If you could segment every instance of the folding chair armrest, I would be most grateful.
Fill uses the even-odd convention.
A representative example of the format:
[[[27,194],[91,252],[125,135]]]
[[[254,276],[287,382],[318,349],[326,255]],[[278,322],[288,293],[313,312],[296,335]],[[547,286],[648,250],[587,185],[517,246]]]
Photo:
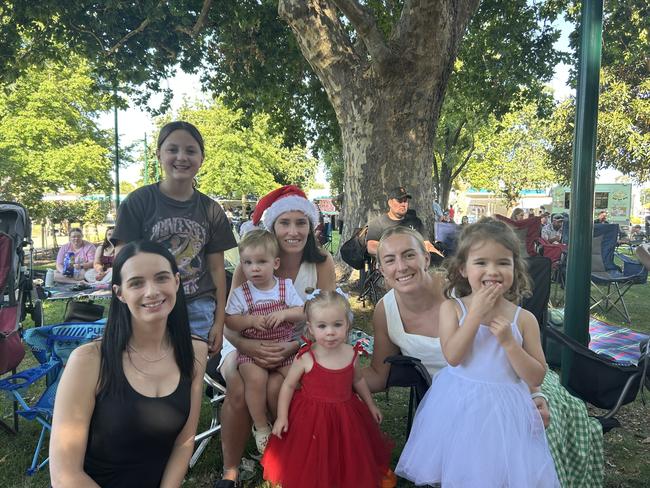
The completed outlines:
[[[413,357],[400,355],[396,355],[385,358],[384,362],[390,364],[391,368],[386,383],[386,389],[392,386],[403,387],[411,387],[411,401],[416,401],[411,406],[417,405],[424,396],[431,385],[431,376],[425,367],[419,359]]]
[[[626,265],[630,265],[636,268],[638,268],[638,272],[630,276],[630,278],[640,278],[644,280],[647,276],[648,270],[643,263],[639,260],[623,254],[619,253],[615,253],[615,256],[619,258],[624,264],[623,271],[625,271]]]
[[[427,387],[431,385],[431,377],[425,366],[422,363],[420,359],[413,357],[399,354],[397,355],[389,356],[385,358],[384,363],[390,364],[391,368],[395,367],[403,369],[412,367],[416,373],[420,376],[422,380],[426,383]],[[386,387],[390,386],[391,375],[389,374]],[[401,386],[398,384],[393,384],[393,386]],[[411,386],[409,385],[403,384],[402,386]]]
[[[50,361],[46,363],[17,373],[0,381],[0,390],[11,392],[31,385],[55,369],[61,367],[61,363],[58,361]]]
[[[384,363],[399,365],[413,365],[411,364],[421,363],[421,360],[417,358],[404,355],[398,354],[396,355],[389,356],[384,359]]]

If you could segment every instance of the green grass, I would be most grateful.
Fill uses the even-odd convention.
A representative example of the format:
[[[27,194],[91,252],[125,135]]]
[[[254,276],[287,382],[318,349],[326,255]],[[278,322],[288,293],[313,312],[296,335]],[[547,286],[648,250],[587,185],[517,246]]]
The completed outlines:
[[[617,416],[623,426],[605,435],[605,487],[610,488],[638,488],[650,486],[650,424],[648,420],[648,408],[642,404],[641,399],[637,399],[634,403],[624,406]],[[24,473],[30,462],[39,431],[37,423],[21,420],[19,434],[12,437],[0,430],[0,487],[44,488],[50,486],[47,470],[28,478]],[[374,396],[384,415],[383,429],[394,439],[396,446],[393,456],[393,467],[405,442],[405,429],[408,399],[408,390],[399,388]],[[219,436],[211,440],[208,448],[194,468],[188,472],[184,486],[195,488],[210,487],[222,467]],[[650,333],[650,283],[633,287],[625,297],[630,310],[635,330]],[[361,307],[353,295],[351,301],[355,315],[355,326],[371,333],[372,306]],[[62,319],[65,306],[64,302],[45,302],[46,323],[56,323]],[[253,477],[242,484],[246,487],[269,487],[262,479],[258,468],[249,475]],[[0,413],[5,421],[10,422],[10,402],[5,398],[0,398]],[[209,424],[210,414],[206,399],[198,431],[204,430]],[[622,325],[620,318],[612,312],[598,317],[610,323]],[[35,360],[28,353],[20,368],[35,365]],[[35,399],[40,392],[37,387],[28,392],[28,397]],[[255,452],[254,443],[250,441],[247,451],[248,458]],[[409,487],[414,485],[400,480],[398,487]]]

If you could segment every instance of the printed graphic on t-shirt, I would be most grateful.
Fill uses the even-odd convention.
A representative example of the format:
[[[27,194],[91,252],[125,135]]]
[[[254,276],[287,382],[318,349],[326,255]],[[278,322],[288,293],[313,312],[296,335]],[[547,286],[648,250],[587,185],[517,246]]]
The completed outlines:
[[[190,296],[198,291],[200,278],[204,273],[206,268],[200,253],[206,242],[206,233],[204,227],[195,221],[181,217],[163,218],[154,225],[151,231],[151,239],[167,247],[174,257],[178,266],[185,294]]]

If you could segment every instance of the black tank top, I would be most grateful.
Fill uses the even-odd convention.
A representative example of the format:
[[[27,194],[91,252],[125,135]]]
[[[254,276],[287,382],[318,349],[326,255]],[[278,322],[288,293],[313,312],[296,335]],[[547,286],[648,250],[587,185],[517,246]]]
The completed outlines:
[[[124,488],[153,488],[159,486],[176,438],[184,426],[189,415],[191,399],[191,379],[182,377],[175,391],[168,396],[156,398],[147,397],[135,391],[124,376],[125,385],[123,398],[109,397],[97,398],[90,424],[89,435],[84,463],[84,471],[103,488],[117,487]]]

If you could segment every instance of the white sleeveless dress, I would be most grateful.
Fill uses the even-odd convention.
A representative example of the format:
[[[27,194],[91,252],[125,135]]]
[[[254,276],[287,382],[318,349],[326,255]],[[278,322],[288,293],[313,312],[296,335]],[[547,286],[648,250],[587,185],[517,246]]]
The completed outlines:
[[[441,369],[447,366],[447,363],[442,352],[439,338],[430,337],[406,332],[400,314],[398,305],[395,297],[394,290],[390,290],[383,298],[384,307],[387,324],[387,329],[389,337],[392,343],[398,347],[403,355],[414,357],[420,359],[422,363],[433,378]]]
[[[535,407],[526,384],[516,374],[509,362],[505,352],[487,326],[481,325],[476,334],[472,348],[461,365],[445,368],[437,375],[418,408],[412,429],[395,471],[398,475],[411,480],[417,485],[439,483],[445,488],[554,488],[560,486],[547,442],[541,418]],[[518,307],[511,325],[513,335],[520,345],[523,339],[516,324],[521,309]],[[457,299],[462,309],[461,327],[466,315],[466,310],[462,302]]]

